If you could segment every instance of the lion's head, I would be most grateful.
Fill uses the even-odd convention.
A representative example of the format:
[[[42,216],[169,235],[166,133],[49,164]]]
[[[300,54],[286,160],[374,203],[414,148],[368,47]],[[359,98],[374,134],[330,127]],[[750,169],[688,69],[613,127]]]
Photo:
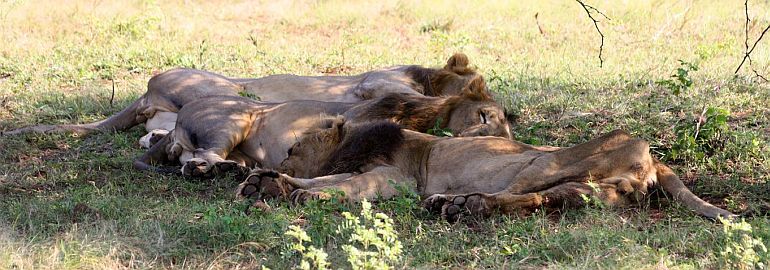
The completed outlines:
[[[487,91],[483,77],[477,76],[464,86],[460,94],[454,96],[430,97],[393,93],[372,101],[360,104],[348,111],[346,115],[350,121],[359,122],[374,119],[390,119],[408,129],[425,133],[433,131],[449,129],[456,136],[494,136],[511,138],[510,127],[502,107],[494,101]]]
[[[493,99],[487,90],[484,79],[480,76],[477,76],[466,85],[458,96],[449,98],[447,102],[451,111],[449,113],[449,120],[446,124],[446,127],[454,131],[456,136],[466,137],[471,136],[492,136],[503,137],[511,139],[510,126],[505,116],[504,109],[498,104]]]

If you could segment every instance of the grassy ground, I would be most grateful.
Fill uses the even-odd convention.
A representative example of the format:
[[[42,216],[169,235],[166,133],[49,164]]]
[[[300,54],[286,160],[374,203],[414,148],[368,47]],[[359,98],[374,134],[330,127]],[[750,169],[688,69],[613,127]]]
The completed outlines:
[[[731,211],[748,213],[753,232],[746,235],[770,247],[770,183],[770,84],[754,76],[749,67],[732,76],[743,53],[744,15],[741,1],[589,1],[612,19],[599,23],[606,36],[603,68],[598,67],[598,35],[578,3],[571,1],[537,1],[519,4],[506,1],[379,1],[357,2],[326,1],[246,3],[157,1],[0,1],[0,131],[35,124],[90,122],[117,112],[143,93],[152,73],[180,66],[213,70],[230,76],[255,77],[278,73],[313,74],[352,74],[395,64],[441,65],[453,52],[466,52],[508,109],[517,115],[514,131],[517,139],[528,143],[570,146],[619,127],[650,141],[656,156],[671,164],[695,193]],[[345,267],[345,254],[339,247],[348,240],[334,233],[344,211],[357,211],[361,206],[318,203],[298,208],[279,203],[276,212],[244,215],[242,203],[234,201],[235,180],[226,177],[205,181],[133,171],[129,162],[141,152],[136,143],[143,129],[138,127],[130,131],[80,138],[67,135],[0,137],[0,268],[252,268],[263,264],[279,270],[300,261],[289,250],[284,233],[290,224],[301,225],[314,240],[313,245],[325,248],[336,267]],[[722,253],[737,244],[723,232],[721,224],[703,219],[659,196],[637,209],[590,208],[522,217],[499,217],[450,225],[413,206],[414,197],[406,196],[374,207],[394,218],[405,252],[398,268],[673,268],[694,269],[727,267],[731,257]],[[770,21],[770,5],[765,1],[750,1],[751,34],[755,38]],[[681,67],[679,60],[699,65],[684,77],[694,83],[677,96],[664,82]],[[770,40],[764,40],[753,53],[753,68],[766,77],[770,76]],[[709,107],[724,109],[702,113]]]

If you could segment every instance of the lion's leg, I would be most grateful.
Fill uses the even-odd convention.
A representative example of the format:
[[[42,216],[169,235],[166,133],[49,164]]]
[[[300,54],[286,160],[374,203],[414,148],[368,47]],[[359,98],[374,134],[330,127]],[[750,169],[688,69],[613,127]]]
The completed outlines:
[[[455,195],[445,194],[435,194],[423,201],[423,206],[432,212],[439,213],[450,222],[456,221],[464,214],[487,216],[491,214],[496,210],[503,214],[525,214],[536,208],[542,207],[553,208],[566,208],[584,205],[590,199],[600,199],[604,201],[608,194],[617,194],[617,185],[609,184],[593,184],[574,182],[569,182],[538,192],[519,194],[515,194],[505,191],[490,194],[482,193],[459,194]]]
[[[404,182],[413,181],[413,179],[402,173],[400,169],[390,166],[381,166],[361,174],[341,174],[308,179],[296,178],[274,172],[259,174],[259,182],[255,176],[244,183],[238,192],[239,196],[247,197],[261,190],[275,190],[290,191],[289,198],[296,203],[301,203],[310,199],[327,198],[331,196],[326,190],[333,189],[343,192],[347,200],[356,201],[363,199],[372,200],[378,198],[388,199],[396,195],[398,191],[390,182]],[[285,192],[270,195],[276,197],[287,197]],[[274,180],[266,181],[266,177]]]
[[[197,149],[192,152],[192,158],[184,162],[184,164],[181,169],[184,176],[209,177],[236,169],[242,167],[235,161],[226,159],[222,153],[223,151],[216,149]]]
[[[250,198],[255,199],[260,198],[264,199],[275,198],[288,198],[291,192],[297,189],[308,189],[320,186],[332,185],[341,182],[345,181],[354,175],[349,173],[318,177],[310,179],[296,178],[290,176],[273,170],[265,169],[253,169],[237,189],[236,196],[240,198]]]
[[[543,202],[543,197],[537,193],[517,194],[513,194],[504,192],[490,194],[488,193],[477,193],[450,195],[451,194],[435,194],[429,197],[422,202],[423,207],[427,208],[430,212],[437,213],[450,222],[455,222],[464,214],[483,216],[489,216],[494,210],[498,209],[507,214],[518,213],[525,213],[530,210],[541,206]]]
[[[322,198],[326,198],[330,196],[326,191],[330,189],[337,190],[343,192],[347,200],[352,201],[359,201],[363,199],[371,200],[380,199],[388,199],[393,197],[399,193],[393,184],[410,182],[414,183],[414,179],[404,174],[399,168],[391,166],[379,166],[370,171],[364,173],[353,175],[344,180],[337,183],[326,185],[314,185],[314,187],[306,190],[302,189],[295,190],[291,195],[291,200],[296,203],[301,203],[310,199]],[[416,184],[410,184],[410,186],[416,186]]]
[[[184,128],[176,128],[173,133],[180,148],[191,153],[191,158],[184,154],[185,160],[180,159],[180,163],[183,164],[182,171],[183,175],[190,176],[200,176],[207,177],[242,167],[235,161],[227,159],[228,155],[234,151],[236,146],[248,139],[246,136],[251,126],[252,122],[245,119],[235,119],[227,121],[212,121],[212,124],[203,129],[198,129],[198,132],[188,130]],[[195,132],[193,137],[191,132]]]
[[[150,148],[164,137],[168,135],[171,132],[168,130],[158,129],[154,129],[145,135],[141,137],[139,141],[139,145],[143,148],[149,149]]]
[[[240,166],[247,168],[252,168],[256,166],[257,165],[255,160],[247,155],[241,151],[237,149],[236,149],[227,155],[227,160],[231,160],[235,162]]]
[[[168,170],[162,169],[155,167],[155,164],[164,162],[173,161],[175,160],[175,157],[167,152],[168,147],[173,144],[173,136],[169,135],[163,137],[155,144],[151,147],[142,155],[138,158],[134,160],[133,164],[135,169],[142,170],[153,170],[161,172],[169,172]]]
[[[579,145],[552,152],[546,153],[536,159],[518,174],[507,189],[509,193],[520,194],[539,191],[568,182],[587,182],[599,179],[611,178],[631,172],[636,173],[639,179],[645,178],[644,173],[645,169],[651,166],[648,144],[642,140],[634,139],[624,132],[616,131]]]

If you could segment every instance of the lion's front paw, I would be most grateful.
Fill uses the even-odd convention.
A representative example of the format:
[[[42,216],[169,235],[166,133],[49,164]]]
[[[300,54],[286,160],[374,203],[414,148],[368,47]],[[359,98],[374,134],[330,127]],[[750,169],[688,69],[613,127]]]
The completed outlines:
[[[295,189],[285,181],[284,176],[273,170],[266,170],[258,169],[252,171],[239,186],[236,192],[236,196],[240,198],[255,199],[285,198]]]
[[[459,220],[463,214],[480,215],[485,215],[489,213],[485,200],[482,195],[478,194],[455,195],[435,194],[423,201],[423,205],[430,213],[439,214],[449,222],[453,223]]]

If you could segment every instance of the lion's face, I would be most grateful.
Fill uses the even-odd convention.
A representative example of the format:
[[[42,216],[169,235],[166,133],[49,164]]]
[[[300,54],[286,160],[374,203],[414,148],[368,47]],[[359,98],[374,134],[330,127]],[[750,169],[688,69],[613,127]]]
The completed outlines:
[[[447,127],[453,131],[455,135],[463,137],[474,136],[492,136],[503,137],[511,139],[510,126],[505,117],[505,113],[502,107],[493,100],[488,91],[483,77],[477,75],[463,87],[461,94],[456,98],[454,98],[454,104]]]
[[[502,108],[494,102],[486,101],[466,101],[458,105],[453,111],[447,126],[450,129],[455,132],[456,136],[464,137],[477,136],[496,136],[511,139],[510,126],[506,120],[504,112]]]

